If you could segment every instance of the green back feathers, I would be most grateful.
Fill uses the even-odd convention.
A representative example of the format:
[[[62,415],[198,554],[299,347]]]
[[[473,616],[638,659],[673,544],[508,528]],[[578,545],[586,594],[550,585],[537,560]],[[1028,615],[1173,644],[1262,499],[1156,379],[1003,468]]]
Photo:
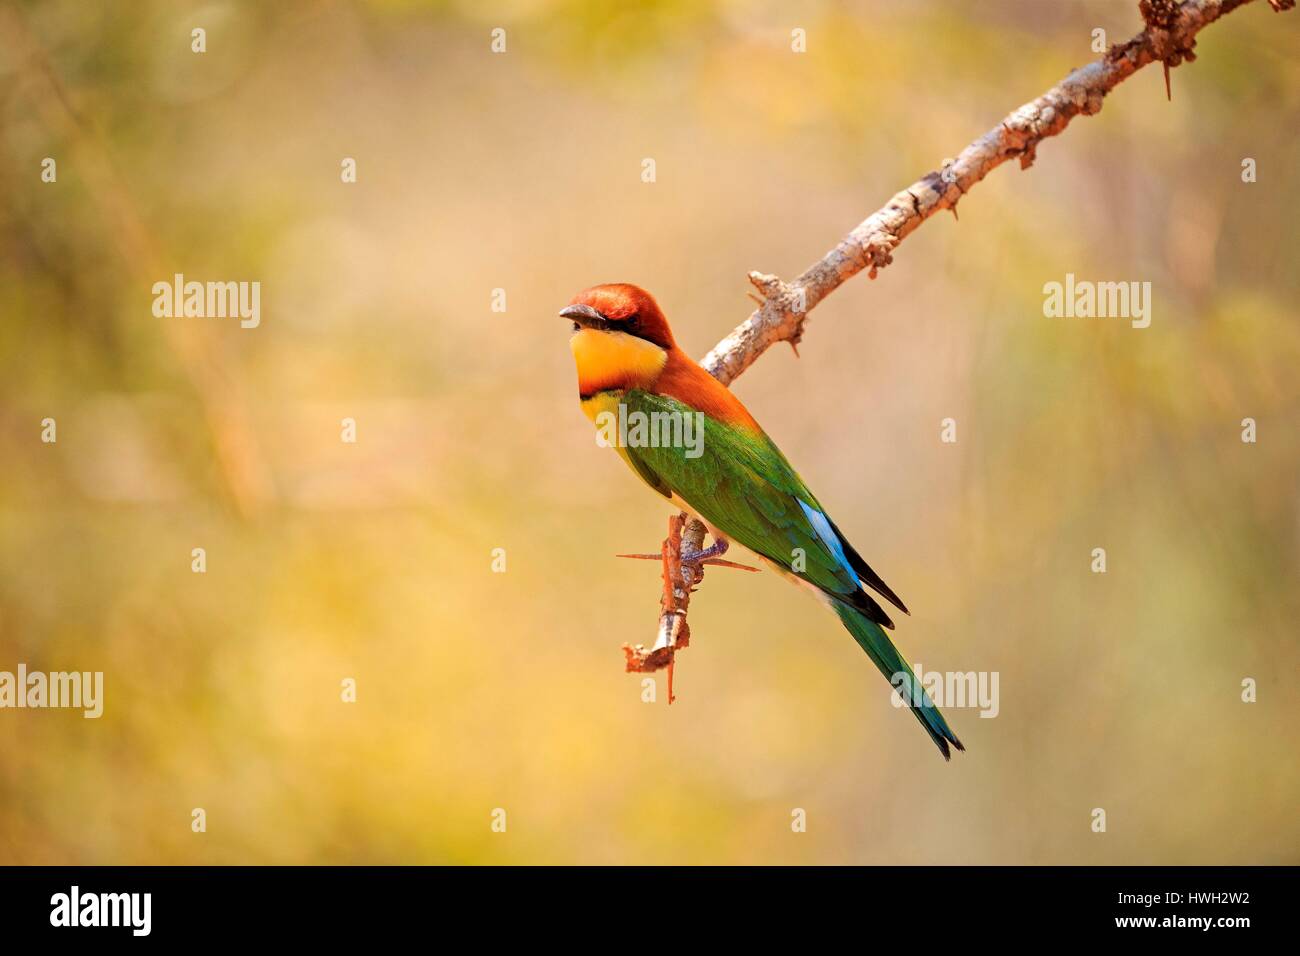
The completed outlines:
[[[857,580],[819,536],[799,501],[820,510],[815,498],[766,434],[699,415],[703,430],[696,458],[691,448],[678,445],[663,447],[630,447],[625,449],[638,471],[671,488],[701,516],[739,543],[828,592],[847,596],[859,588]],[[627,411],[693,417],[698,414],[677,400],[633,389],[622,397]]]
[[[703,428],[702,436],[692,435],[693,441],[631,442],[618,450],[651,487],[676,494],[709,523],[745,547],[820,590],[860,646],[887,679],[904,689],[914,681],[913,671],[883,630],[893,623],[861,585],[864,581],[905,611],[902,604],[843,537],[780,451],[763,432],[698,414],[677,399],[631,389],[621,396],[624,413],[640,413],[653,423],[653,416],[691,416],[691,427]],[[932,701],[920,690],[907,704],[947,759],[951,746],[964,750]],[[653,427],[643,437],[662,438]],[[611,393],[608,408],[617,403]],[[688,436],[679,424],[679,437]]]

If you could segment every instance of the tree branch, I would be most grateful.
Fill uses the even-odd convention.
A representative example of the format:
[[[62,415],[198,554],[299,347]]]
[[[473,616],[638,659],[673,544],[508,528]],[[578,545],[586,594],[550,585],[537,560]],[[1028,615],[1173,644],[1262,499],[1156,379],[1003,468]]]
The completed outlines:
[[[669,704],[673,703],[673,667],[676,651],[688,646],[690,632],[686,617],[691,595],[703,578],[705,564],[750,571],[759,569],[714,557],[692,563],[682,562],[682,552],[689,554],[701,551],[705,532],[704,525],[682,513],[669,518],[668,533],[658,554],[622,554],[617,557],[661,561],[663,589],[660,605],[659,627],[654,645],[648,650],[642,645],[623,644],[627,672],[652,672],[667,667],[669,672],[668,683]]]
[[[942,209],[956,210],[958,200],[993,169],[1016,156],[1023,170],[1033,164],[1040,141],[1062,132],[1076,116],[1097,114],[1107,93],[1138,70],[1158,60],[1170,67],[1194,58],[1195,36],[1201,29],[1250,0],[1188,0],[1180,5],[1144,0],[1141,6],[1148,27],[1125,43],[1113,45],[1103,57],[1076,70],[1039,97],[1017,109],[937,171],[932,171],[891,198],[886,205],[859,224],[833,249],[791,282],[753,271],[748,276],[765,302],[706,355],[701,365],[727,386],[772,345],[780,341],[800,342],[811,309],[852,276],[866,268],[871,278],[891,262],[894,249],[923,222]],[[1291,9],[1296,0],[1269,0],[1275,10]]]
[[[1105,56],[1074,71],[1042,95],[1015,110],[959,154],[897,194],[853,229],[839,244],[790,283],[759,271],[748,274],[763,303],[703,358],[702,367],[727,386],[772,345],[784,341],[796,347],[804,332],[810,310],[848,279],[867,268],[870,279],[891,262],[896,247],[923,222],[942,209],[956,210],[957,202],[989,172],[1015,156],[1024,170],[1034,163],[1039,142],[1062,132],[1076,116],[1099,113],[1105,96],[1136,71],[1157,61],[1165,65],[1167,90],[1169,68],[1194,59],[1195,36],[1206,26],[1250,0],[1142,0],[1138,6],[1147,27],[1129,41],[1111,46]],[[689,636],[686,613],[691,587],[676,595],[673,584],[682,572],[679,558],[684,544],[689,551],[701,548],[706,529],[698,520],[674,517],[662,549],[665,593],[656,644],[650,652],[625,646],[628,671],[654,670],[672,664],[674,649],[686,646]],[[1276,12],[1293,8],[1296,0],[1267,0]]]

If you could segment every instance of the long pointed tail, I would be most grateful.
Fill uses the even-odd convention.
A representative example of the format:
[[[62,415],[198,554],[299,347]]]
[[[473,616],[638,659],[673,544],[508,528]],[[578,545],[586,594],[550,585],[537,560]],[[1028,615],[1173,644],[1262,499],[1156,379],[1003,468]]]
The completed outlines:
[[[842,622],[877,667],[894,686],[940,750],[946,760],[950,759],[950,744],[961,752],[965,750],[930,697],[916,681],[912,668],[893,644],[880,626],[853,608],[836,602],[833,606]]]

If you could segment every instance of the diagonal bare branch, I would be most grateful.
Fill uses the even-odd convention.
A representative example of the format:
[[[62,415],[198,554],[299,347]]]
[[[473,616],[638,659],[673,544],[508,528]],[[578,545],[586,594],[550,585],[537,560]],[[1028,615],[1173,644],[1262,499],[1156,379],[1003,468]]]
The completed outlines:
[[[1076,116],[1096,114],[1110,91],[1141,68],[1160,61],[1168,68],[1194,58],[1195,37],[1205,26],[1252,0],[1187,0],[1181,4],[1144,0],[1141,9],[1148,26],[1127,42],[1112,46],[1101,58],[1077,69],[1039,97],[1019,107],[939,170],[930,172],[896,195],[852,230],[837,246],[791,282],[754,271],[748,277],[765,302],[703,358],[702,367],[728,386],[770,346],[782,340],[798,345],[811,310],[845,281],[865,269],[873,279],[878,270],[890,264],[897,245],[927,219],[944,208],[955,211],[959,200],[991,171],[1011,158],[1019,158],[1022,169],[1033,164],[1039,142],[1062,132]],[[1269,0],[1275,10],[1291,9],[1296,0]]]
[[[1040,141],[1062,132],[1076,116],[1098,113],[1106,95],[1137,70],[1161,61],[1168,77],[1169,68],[1194,59],[1195,37],[1205,26],[1252,0],[1140,0],[1139,8],[1147,27],[1127,42],[1112,46],[1103,57],[1075,70],[1042,95],[1018,108],[938,170],[927,173],[854,228],[839,244],[790,283],[768,274],[750,272],[749,277],[763,303],[702,360],[703,367],[727,386],[773,344],[784,341],[796,347],[802,336],[810,310],[848,279],[867,268],[870,277],[892,262],[893,251],[913,231],[941,209],[955,210],[959,200],[991,171],[1011,158],[1019,158],[1022,170],[1033,164]],[[672,663],[673,651],[690,639],[686,618],[689,588],[678,601],[668,589],[679,573],[681,550],[699,551],[707,531],[696,518],[684,523],[675,515],[663,547],[665,594],[657,639],[653,651],[625,646],[629,670],[649,670]],[[1267,0],[1274,11],[1293,9],[1296,0]]]

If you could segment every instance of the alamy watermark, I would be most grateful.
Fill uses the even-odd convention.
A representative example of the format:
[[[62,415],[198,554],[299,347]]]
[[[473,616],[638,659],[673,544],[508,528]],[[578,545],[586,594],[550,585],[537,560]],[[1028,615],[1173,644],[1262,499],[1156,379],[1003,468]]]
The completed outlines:
[[[73,885],[67,893],[56,893],[51,898],[50,925],[54,927],[129,927],[135,937],[148,936],[151,931],[151,892],[95,893],[81,891],[79,886]]]
[[[0,709],[9,708],[21,709],[62,708],[83,709],[83,718],[92,719],[99,718],[103,712],[103,672],[54,672],[28,671],[26,663],[20,663],[16,672],[0,671]]]
[[[171,282],[163,281],[155,282],[152,287],[154,297],[152,312],[155,317],[239,318],[241,327],[246,329],[255,328],[260,324],[260,281],[210,281],[206,282],[186,281],[183,274],[177,273]]]
[[[1050,318],[1129,318],[1133,328],[1147,328],[1151,323],[1151,281],[1096,282],[1087,280],[1076,280],[1073,273],[1067,273],[1064,282],[1050,281],[1043,286],[1044,301],[1043,315]]]
[[[651,411],[630,410],[620,401],[617,412],[603,411],[596,415],[597,444],[602,447],[641,448],[685,448],[685,458],[699,458],[703,453],[704,431],[704,416],[703,412]]]
[[[937,708],[979,708],[981,718],[995,718],[1000,711],[999,696],[999,671],[944,672],[924,671],[919,662],[914,666],[915,680],[905,672],[895,672],[889,681],[895,689],[891,695],[891,702],[897,709],[907,706],[909,701],[915,706],[922,706],[927,696]]]

